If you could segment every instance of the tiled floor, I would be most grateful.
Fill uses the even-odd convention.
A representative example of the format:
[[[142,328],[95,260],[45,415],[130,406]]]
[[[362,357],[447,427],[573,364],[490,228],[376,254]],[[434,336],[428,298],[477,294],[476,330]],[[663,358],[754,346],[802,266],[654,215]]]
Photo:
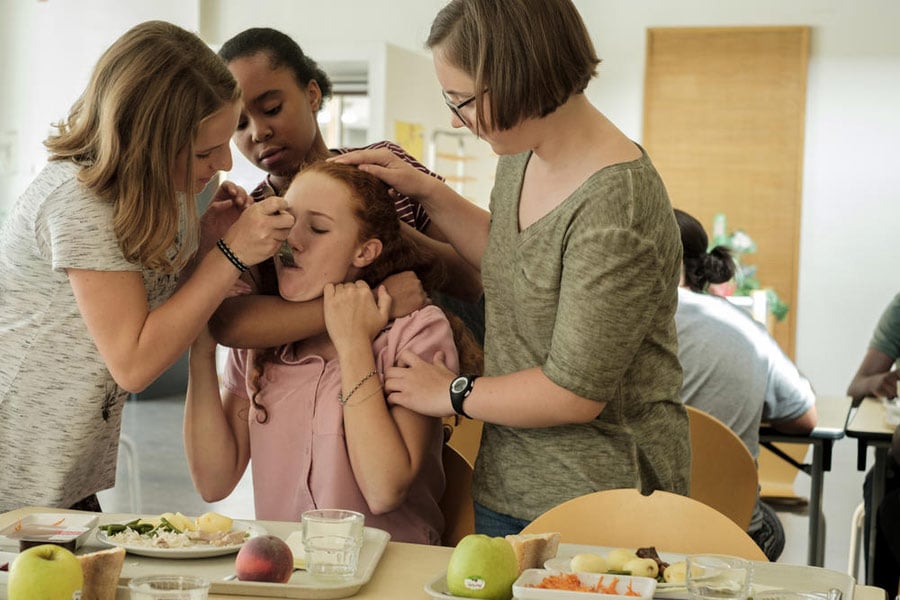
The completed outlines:
[[[254,512],[251,482],[248,473],[229,497],[214,504],[206,504],[194,490],[185,461],[182,439],[183,396],[130,401],[126,406],[122,433],[133,442],[139,485],[139,502],[135,503],[129,492],[129,478],[132,473],[127,464],[125,450],[121,452],[117,487],[101,494],[101,504],[106,512],[140,512],[155,514],[170,511],[180,511],[185,514],[196,515],[212,510],[237,518],[253,518]],[[832,471],[826,474],[823,498],[827,534],[825,568],[846,572],[848,565],[851,516],[861,499],[861,488],[864,474],[856,470],[856,446],[854,440],[844,439],[835,444]],[[779,562],[806,564],[808,534],[808,522],[805,506],[798,509],[776,507],[786,530],[786,548]],[[797,495],[808,497],[809,477],[800,473],[795,485]]]

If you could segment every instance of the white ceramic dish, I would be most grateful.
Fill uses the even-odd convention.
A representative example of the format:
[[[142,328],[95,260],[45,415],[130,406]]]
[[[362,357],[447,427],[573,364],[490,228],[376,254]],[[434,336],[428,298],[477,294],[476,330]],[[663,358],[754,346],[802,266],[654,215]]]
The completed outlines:
[[[155,558],[180,559],[187,559],[222,556],[235,553],[239,550],[243,543],[221,546],[206,544],[198,544],[190,547],[172,548],[165,548],[123,543],[110,540],[105,531],[97,530],[97,541],[104,545],[114,547],[122,547],[130,554]],[[262,527],[245,521],[234,521],[232,531],[247,531],[250,538],[268,533]]]
[[[429,596],[440,600],[459,600],[459,597],[451,594],[448,589],[446,579],[446,573],[444,572],[427,583],[424,589]]]
[[[545,561],[544,568],[563,572],[571,572],[570,564],[571,558],[580,553],[590,553],[599,555],[605,557],[612,548],[598,546],[567,544],[561,544],[556,557]],[[672,583],[658,582],[656,587],[657,591],[661,592],[669,590],[686,590],[685,583]],[[684,560],[684,555],[662,552],[658,552],[660,559],[670,564]]]
[[[82,545],[98,522],[98,515],[74,513],[42,513],[38,514],[30,514],[0,530],[0,535],[10,544],[18,546],[23,541],[31,545],[38,543],[51,543],[64,546],[73,551]]]
[[[657,580],[646,577],[636,577],[624,575],[617,575],[582,573],[576,574],[581,584],[587,587],[592,587],[602,580],[602,584],[609,585],[615,584],[614,593],[605,593],[589,591],[579,591],[546,589],[531,587],[541,583],[546,577],[559,574],[559,570],[537,569],[527,569],[519,577],[513,585],[513,592],[514,598],[524,600],[572,600],[633,598],[637,600],[648,600],[653,597],[657,584]],[[635,595],[625,595],[628,590],[633,591]]]

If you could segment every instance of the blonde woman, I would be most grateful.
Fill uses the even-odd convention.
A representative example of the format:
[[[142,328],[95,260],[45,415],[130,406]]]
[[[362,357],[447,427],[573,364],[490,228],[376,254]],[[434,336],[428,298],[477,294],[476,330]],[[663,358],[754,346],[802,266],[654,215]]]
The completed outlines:
[[[121,415],[127,394],[144,389],[187,349],[220,302],[230,293],[243,269],[272,255],[289,230],[294,218],[280,212],[286,204],[278,197],[249,207],[246,194],[231,184],[217,190],[210,216],[229,211],[241,214],[212,250],[199,258],[188,281],[178,282],[179,275],[197,252],[200,230],[195,197],[219,171],[232,167],[228,142],[238,120],[240,91],[229,71],[197,36],[166,22],[145,22],[125,33],[101,57],[83,94],[46,142],[50,160],[13,207],[0,234],[0,512],[31,504],[99,510],[95,492],[114,486]]]

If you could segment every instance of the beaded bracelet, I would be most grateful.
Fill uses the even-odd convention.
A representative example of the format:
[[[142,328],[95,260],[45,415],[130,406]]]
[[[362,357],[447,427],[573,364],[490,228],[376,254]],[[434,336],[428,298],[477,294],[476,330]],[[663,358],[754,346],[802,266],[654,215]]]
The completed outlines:
[[[217,247],[240,272],[245,272],[249,268],[244,263],[240,261],[230,248],[221,237],[217,242]]]
[[[338,397],[339,403],[345,407],[350,398],[365,382],[376,374],[376,370],[373,369],[363,377],[351,390],[345,397],[341,391]]]

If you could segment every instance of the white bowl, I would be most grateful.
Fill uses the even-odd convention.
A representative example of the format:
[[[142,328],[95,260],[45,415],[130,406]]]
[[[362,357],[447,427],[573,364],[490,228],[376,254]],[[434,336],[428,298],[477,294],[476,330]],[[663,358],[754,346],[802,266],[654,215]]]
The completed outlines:
[[[637,600],[650,600],[655,593],[657,581],[653,578],[624,575],[619,575],[588,573],[574,573],[584,586],[595,586],[602,577],[605,584],[611,583],[614,578],[618,580],[615,594],[547,589],[529,587],[540,583],[549,575],[561,575],[560,571],[544,569],[527,569],[519,577],[513,585],[513,592],[514,598],[524,600],[576,600],[625,598]],[[629,584],[636,595],[625,596],[625,592]]]
[[[18,542],[20,551],[32,546],[47,543],[63,546],[73,552],[82,545],[99,520],[97,515],[77,513],[33,513],[25,516],[0,530],[0,536],[4,537],[11,541]]]

